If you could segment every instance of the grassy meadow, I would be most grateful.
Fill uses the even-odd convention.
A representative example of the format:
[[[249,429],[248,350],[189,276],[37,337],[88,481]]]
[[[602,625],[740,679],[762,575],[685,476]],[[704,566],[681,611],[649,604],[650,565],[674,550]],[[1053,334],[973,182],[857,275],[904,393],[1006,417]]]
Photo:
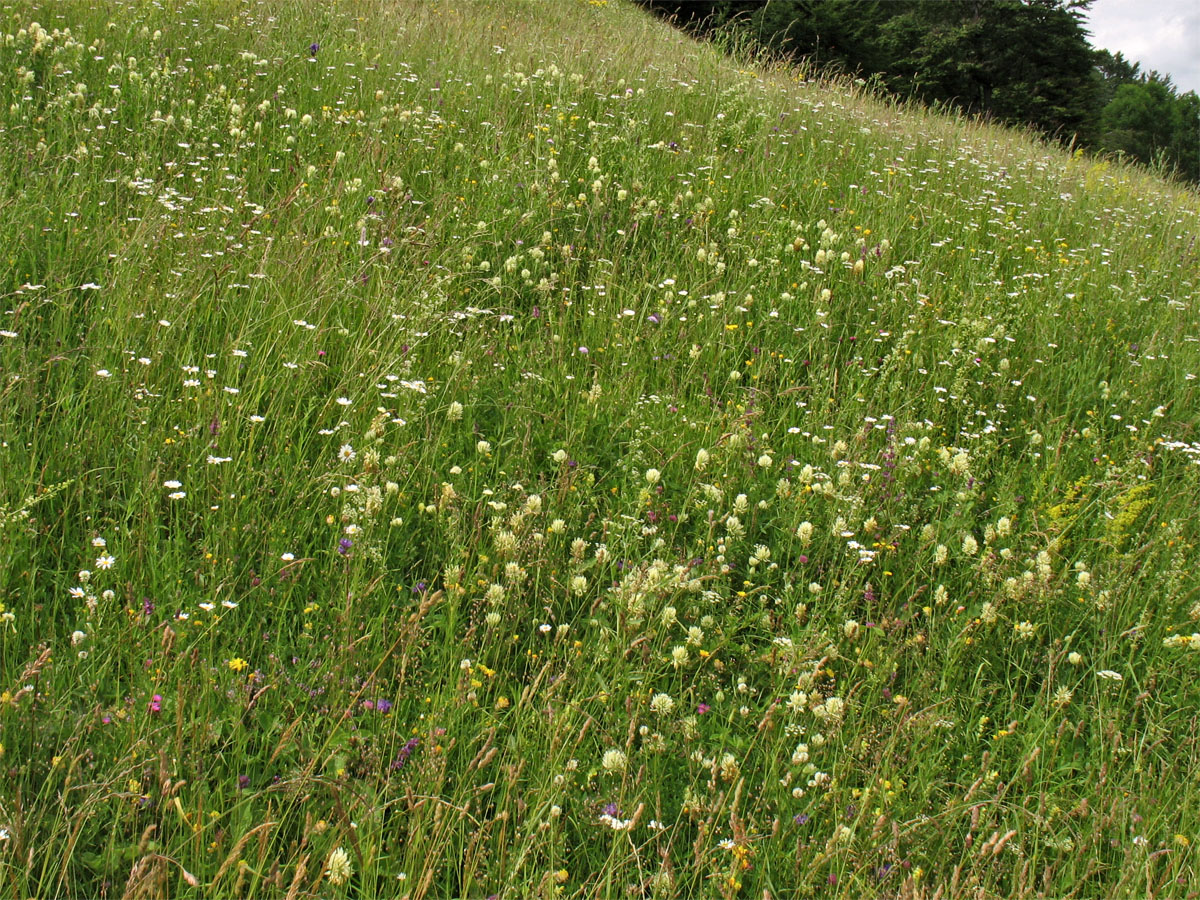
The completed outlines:
[[[1043,145],[1028,135],[874,100],[861,88],[717,54],[617,0],[329,0],[5,0],[0,21],[0,896],[19,898],[407,898],[1198,897],[1200,821],[1200,426],[1200,197],[1139,171]]]

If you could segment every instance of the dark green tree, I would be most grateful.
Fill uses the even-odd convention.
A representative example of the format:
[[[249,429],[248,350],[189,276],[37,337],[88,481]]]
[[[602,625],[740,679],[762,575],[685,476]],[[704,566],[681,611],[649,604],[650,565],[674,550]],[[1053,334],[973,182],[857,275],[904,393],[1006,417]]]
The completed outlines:
[[[1169,157],[1177,168],[1180,175],[1194,182],[1200,182],[1200,98],[1195,91],[1189,91],[1175,99],[1178,115],[1178,125],[1169,150]]]
[[[885,73],[886,84],[897,93],[990,115],[1010,124],[1031,124],[1043,132],[1065,139],[1091,137],[1096,99],[1093,50],[1088,46],[1078,13],[1086,5],[999,0],[987,3],[914,2],[883,25],[878,39],[890,63]]]

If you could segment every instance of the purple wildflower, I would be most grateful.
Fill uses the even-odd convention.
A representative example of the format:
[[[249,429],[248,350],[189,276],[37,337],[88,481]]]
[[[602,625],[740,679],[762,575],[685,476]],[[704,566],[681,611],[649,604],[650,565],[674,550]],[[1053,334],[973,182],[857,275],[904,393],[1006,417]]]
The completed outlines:
[[[391,770],[397,771],[403,768],[411,755],[420,743],[419,738],[414,737],[409,739],[401,749],[391,764]]]

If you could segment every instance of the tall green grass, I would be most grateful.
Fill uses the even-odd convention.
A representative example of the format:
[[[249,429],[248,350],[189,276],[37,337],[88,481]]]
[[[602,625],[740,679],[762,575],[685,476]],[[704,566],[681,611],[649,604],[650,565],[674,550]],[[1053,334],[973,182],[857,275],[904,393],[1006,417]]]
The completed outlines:
[[[875,101],[858,87],[719,56],[621,3],[47,2],[5,5],[0,23],[0,723],[0,882],[7,897],[1187,896],[1196,890],[1198,589],[1197,196],[1136,171],[1052,150],[1021,134]]]

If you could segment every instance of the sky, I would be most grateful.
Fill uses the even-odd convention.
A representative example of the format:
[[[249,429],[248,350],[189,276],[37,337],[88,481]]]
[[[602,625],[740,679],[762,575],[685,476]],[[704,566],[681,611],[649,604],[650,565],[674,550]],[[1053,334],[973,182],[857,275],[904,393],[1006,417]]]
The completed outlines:
[[[1090,43],[1094,47],[1122,53],[1126,59],[1140,63],[1143,71],[1156,70],[1170,75],[1180,94],[1193,89],[1200,95],[1200,4],[1194,0],[1095,0],[1085,19],[1085,27],[1090,33]]]

